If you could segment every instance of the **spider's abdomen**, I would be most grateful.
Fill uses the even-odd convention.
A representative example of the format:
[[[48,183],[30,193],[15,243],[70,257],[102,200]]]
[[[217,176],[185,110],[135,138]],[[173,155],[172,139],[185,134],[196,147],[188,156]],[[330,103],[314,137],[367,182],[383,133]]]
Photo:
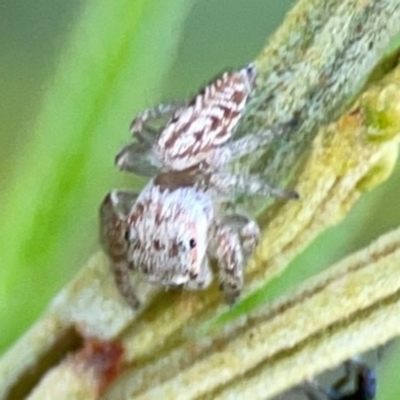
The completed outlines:
[[[218,148],[231,139],[232,133],[238,122],[246,105],[246,101],[250,93],[255,74],[254,65],[239,70],[230,74],[226,73],[219,79],[207,86],[191,101],[187,107],[179,109],[173,116],[161,133],[154,147],[155,154],[168,169],[178,171],[186,169],[206,161],[214,149]]]

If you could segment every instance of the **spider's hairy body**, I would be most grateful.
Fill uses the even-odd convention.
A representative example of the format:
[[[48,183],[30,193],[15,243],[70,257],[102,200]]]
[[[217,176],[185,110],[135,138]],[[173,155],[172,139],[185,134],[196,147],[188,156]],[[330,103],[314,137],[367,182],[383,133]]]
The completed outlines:
[[[209,85],[183,107],[162,106],[142,112],[131,124],[131,130],[137,141],[124,147],[117,156],[116,163],[121,169],[152,177],[150,181],[139,194],[117,191],[113,191],[106,196],[101,207],[101,242],[112,263],[117,287],[131,306],[137,307],[140,303],[130,282],[130,271],[137,270],[148,282],[166,287],[173,286],[182,286],[187,289],[198,290],[206,287],[212,282],[212,273],[209,266],[211,259],[215,259],[218,264],[220,287],[228,304],[234,302],[242,290],[245,263],[256,247],[260,234],[258,225],[250,218],[225,206],[232,202],[232,192],[238,190],[250,195],[271,195],[290,199],[297,195],[293,192],[274,188],[254,176],[233,175],[222,170],[233,158],[248,154],[260,145],[260,139],[252,136],[232,142],[233,132],[244,110],[255,76],[255,69],[252,64],[238,71],[224,74]],[[171,114],[170,119],[162,129],[154,131],[148,124],[150,120],[159,118],[165,114]]]

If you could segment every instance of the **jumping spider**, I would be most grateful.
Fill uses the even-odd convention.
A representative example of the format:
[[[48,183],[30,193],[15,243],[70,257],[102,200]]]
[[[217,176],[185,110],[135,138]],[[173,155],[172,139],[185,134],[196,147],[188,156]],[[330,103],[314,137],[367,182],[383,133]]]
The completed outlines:
[[[165,286],[182,286],[190,291],[206,288],[213,279],[208,260],[215,259],[218,263],[220,287],[224,293],[226,302],[230,304],[237,300],[243,285],[243,270],[259,239],[259,229],[255,221],[244,215],[232,210],[232,192],[250,195],[270,195],[283,198],[297,198],[297,193],[272,187],[255,176],[234,175],[224,171],[223,167],[232,160],[248,154],[265,142],[270,133],[257,137],[253,135],[231,142],[233,132],[244,110],[255,76],[255,69],[252,64],[240,70],[223,76],[206,87],[185,106],[161,106],[144,112],[134,119],[131,129],[136,142],[127,146],[117,155],[116,162],[120,169],[154,177],[139,194],[114,190],[106,196],[101,207],[101,242],[113,265],[116,283],[121,293],[132,307],[138,307],[140,303],[130,282],[130,271],[138,270],[148,282]],[[151,127],[151,123],[168,114],[172,115],[166,125],[159,130]]]

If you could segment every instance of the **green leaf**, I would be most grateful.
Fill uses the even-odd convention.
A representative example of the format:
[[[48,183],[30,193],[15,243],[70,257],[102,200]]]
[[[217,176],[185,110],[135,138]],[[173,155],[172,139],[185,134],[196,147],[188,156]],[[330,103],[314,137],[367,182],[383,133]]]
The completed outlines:
[[[0,212],[0,236],[7,239],[0,244],[3,265],[0,271],[0,321],[7,321],[0,337],[0,350],[31,322],[58,287],[78,269],[79,265],[97,245],[97,207],[108,190],[121,184],[113,167],[113,157],[117,150],[128,137],[128,128],[130,120],[136,112],[160,100],[160,90],[165,74],[172,63],[180,32],[180,27],[192,2],[183,0],[123,0],[107,1],[91,0],[86,2],[76,23],[70,34],[69,42],[61,53],[57,72],[49,84],[40,113],[30,135],[30,139],[19,158],[19,163],[8,192],[3,193],[3,202]]]

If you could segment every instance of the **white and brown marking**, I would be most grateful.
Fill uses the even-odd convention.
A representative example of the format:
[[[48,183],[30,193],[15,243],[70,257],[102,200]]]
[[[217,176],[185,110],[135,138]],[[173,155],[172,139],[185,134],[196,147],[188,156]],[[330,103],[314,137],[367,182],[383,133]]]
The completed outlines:
[[[211,198],[204,193],[192,187],[179,187],[172,190],[160,187],[152,180],[146,187],[138,198],[126,222],[130,226],[129,235],[130,251],[129,258],[138,270],[142,272],[147,280],[168,285],[180,285],[197,276],[206,257],[209,230],[214,218],[214,210]]]
[[[232,134],[245,108],[246,102],[251,90],[255,74],[255,67],[251,65],[230,74],[226,73],[214,82],[207,86],[184,107],[177,110],[160,134],[156,142],[153,150],[163,165],[172,170],[183,170],[207,161],[214,149],[221,147],[232,138]]]

